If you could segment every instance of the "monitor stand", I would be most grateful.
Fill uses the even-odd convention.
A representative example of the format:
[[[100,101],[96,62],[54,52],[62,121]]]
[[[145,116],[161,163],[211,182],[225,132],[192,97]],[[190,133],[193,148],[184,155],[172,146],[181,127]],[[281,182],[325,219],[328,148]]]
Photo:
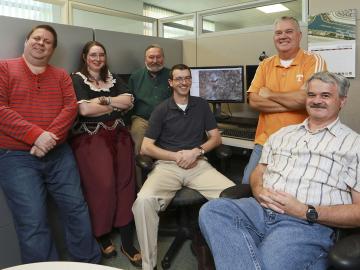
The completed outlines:
[[[215,117],[216,121],[221,122],[223,120],[225,120],[229,118],[229,116],[227,115],[222,114],[221,111],[221,103],[219,102],[215,102],[217,103],[212,103],[213,113]]]

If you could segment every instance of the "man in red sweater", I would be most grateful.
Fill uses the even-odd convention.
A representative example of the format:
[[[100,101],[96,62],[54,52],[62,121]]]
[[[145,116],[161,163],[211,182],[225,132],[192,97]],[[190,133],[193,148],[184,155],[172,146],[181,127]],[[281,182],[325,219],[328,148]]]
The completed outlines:
[[[20,246],[23,263],[59,260],[58,255],[51,235],[46,216],[46,199],[48,194],[53,198],[59,209],[64,225],[69,256],[72,260],[97,263],[100,259],[99,249],[92,235],[87,206],[83,198],[77,167],[70,148],[65,141],[67,133],[77,114],[77,104],[71,80],[66,71],[50,65],[48,63],[57,45],[57,35],[54,29],[48,25],[40,25],[33,28],[27,36],[22,57],[0,61],[0,184],[7,199],[8,205],[12,212]]]

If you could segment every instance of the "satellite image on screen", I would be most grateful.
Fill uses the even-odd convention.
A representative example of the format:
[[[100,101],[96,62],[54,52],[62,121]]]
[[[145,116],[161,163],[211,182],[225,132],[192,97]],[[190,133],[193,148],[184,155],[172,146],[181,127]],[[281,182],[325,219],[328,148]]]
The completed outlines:
[[[199,93],[202,98],[209,100],[243,100],[243,91],[242,74],[242,70],[238,69],[234,70],[228,69],[230,70],[199,70]]]

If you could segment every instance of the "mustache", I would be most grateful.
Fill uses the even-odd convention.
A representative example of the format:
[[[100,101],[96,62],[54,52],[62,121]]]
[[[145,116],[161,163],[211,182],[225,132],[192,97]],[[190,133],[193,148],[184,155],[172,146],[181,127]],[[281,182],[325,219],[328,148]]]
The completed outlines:
[[[326,107],[326,105],[318,104],[312,104],[311,103],[310,108],[320,108],[325,109]]]
[[[158,67],[162,66],[162,64],[156,63],[151,63],[150,66],[160,66]]]

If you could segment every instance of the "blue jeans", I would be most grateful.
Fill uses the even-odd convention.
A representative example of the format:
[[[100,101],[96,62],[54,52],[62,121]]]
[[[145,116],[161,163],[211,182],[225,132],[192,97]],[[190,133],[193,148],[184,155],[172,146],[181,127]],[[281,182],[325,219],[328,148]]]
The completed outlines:
[[[46,204],[48,194],[53,198],[59,210],[61,218],[64,222],[65,238],[70,259],[78,261],[98,263],[101,257],[98,245],[93,237],[87,206],[82,194],[78,172],[74,158],[70,148],[67,144],[62,144],[48,153],[44,158],[38,158],[32,155],[27,151],[15,151],[0,149],[0,184],[7,199],[8,205],[12,213],[19,241],[22,259],[23,263],[58,260],[59,258],[48,226]]]
[[[251,174],[257,165],[260,159],[263,147],[262,145],[258,144],[256,144],[251,154],[249,161],[244,170],[244,172],[242,182],[244,184],[249,184]]]
[[[325,270],[327,266],[327,254],[334,241],[334,230],[329,227],[315,223],[311,224],[306,221],[283,214],[279,214],[271,210],[264,208],[253,198],[245,198],[240,200],[219,199],[208,202],[201,208],[199,216],[200,228],[213,254],[217,270],[229,270],[233,269],[240,270],[262,270],[299,269]]]

